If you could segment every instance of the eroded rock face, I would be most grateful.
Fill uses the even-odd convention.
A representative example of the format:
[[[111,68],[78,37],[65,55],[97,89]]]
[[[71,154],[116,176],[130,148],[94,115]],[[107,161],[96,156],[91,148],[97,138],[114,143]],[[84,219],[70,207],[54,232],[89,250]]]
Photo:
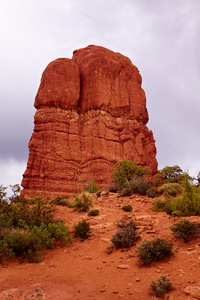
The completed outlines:
[[[35,114],[35,128],[29,143],[29,157],[26,170],[23,176],[22,185],[22,196],[29,196],[39,194],[46,196],[64,195],[79,192],[88,184],[89,180],[96,180],[102,188],[108,187],[112,183],[111,176],[115,163],[124,159],[133,160],[144,166],[149,166],[153,172],[157,171],[156,149],[153,134],[147,127],[148,117],[145,94],[141,86],[141,77],[137,69],[127,57],[99,46],[90,46],[74,51],[72,59],[63,58],[55,60],[49,64],[43,73],[39,89],[35,101],[35,106],[37,110]]]

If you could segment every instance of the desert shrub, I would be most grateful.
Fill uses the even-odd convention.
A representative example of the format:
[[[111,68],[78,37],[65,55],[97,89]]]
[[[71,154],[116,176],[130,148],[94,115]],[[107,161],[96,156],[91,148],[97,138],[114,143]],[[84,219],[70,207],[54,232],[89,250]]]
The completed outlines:
[[[130,181],[136,176],[143,176],[143,175],[151,173],[151,171],[149,168],[145,167],[143,168],[142,166],[138,165],[133,161],[129,161],[125,159],[120,165],[120,163],[116,163],[114,169],[115,167],[114,171],[111,176],[114,181],[114,184],[119,187],[121,188],[126,187],[125,184],[126,181]]]
[[[138,247],[138,252],[140,260],[145,264],[151,264],[151,262],[156,261],[163,259],[167,259],[172,256],[173,256],[172,247],[173,247],[173,243],[168,241],[164,239],[157,238],[157,239],[150,241],[145,240],[145,241],[141,243]]]
[[[132,192],[131,188],[123,188],[121,191],[122,196],[128,196],[132,194]]]
[[[175,211],[180,211],[182,216],[195,216],[200,215],[200,195],[194,185],[190,183],[188,174],[185,174],[184,180],[183,183],[183,188],[182,197],[179,197],[175,198],[172,204],[172,210]]]
[[[158,175],[157,173],[155,177],[160,179],[164,181],[166,183],[178,183],[182,181],[184,177],[184,175],[182,169],[177,165],[173,166],[167,166],[162,169]]]
[[[156,282],[153,280],[151,280],[151,286],[153,290],[155,293],[155,295],[159,297],[159,296],[162,297],[167,293],[172,290],[172,284],[168,278],[168,277],[164,275],[160,275],[158,278],[157,282]]]
[[[58,205],[66,206],[70,208],[72,207],[72,205],[68,198],[68,196],[63,196],[65,197],[57,197],[51,200],[50,201],[51,204]]]
[[[83,241],[89,237],[90,229],[90,225],[84,218],[82,221],[78,223],[79,224],[74,227],[74,231],[75,237],[76,237],[81,241]]]
[[[131,180],[130,185],[130,187],[132,191],[132,193],[137,193],[142,195],[146,195],[147,190],[150,188],[151,183],[144,177],[138,176],[139,177],[135,177]]]
[[[56,245],[63,246],[72,241],[68,231],[68,227],[66,227],[62,221],[58,221],[60,222],[54,223],[44,224],[44,223],[39,226],[35,226],[30,230],[10,228],[10,230],[0,241],[0,260],[9,259],[13,258],[16,256],[18,256],[22,262],[23,259],[28,259],[29,262],[37,262],[41,260],[41,251],[47,248],[52,248],[56,246]]]
[[[129,222],[127,222],[123,219],[117,223],[117,225],[120,229],[113,235],[112,240],[111,240],[115,247],[116,248],[127,248],[133,245],[133,244],[139,237],[136,233],[136,225],[134,221],[132,220]]]
[[[95,216],[99,215],[99,210],[97,209],[92,209],[94,210],[91,210],[88,212],[88,216]]]
[[[8,204],[6,201],[0,201],[0,217],[2,221],[3,222],[9,219],[10,221],[10,225],[8,226],[19,227],[24,227],[24,224],[30,228],[35,225],[36,226],[40,226],[41,222],[46,224],[50,223],[54,221],[54,206],[51,204],[49,204],[42,200],[37,200],[33,201],[33,200],[22,199],[22,201],[21,202],[13,203]]]
[[[158,192],[161,194],[168,195],[174,197],[178,195],[178,194],[182,192],[182,186],[178,183],[166,183],[164,184],[158,188]]]
[[[126,212],[131,212],[132,210],[132,206],[130,205],[126,205],[122,207],[122,211],[123,210]]]
[[[108,186],[108,191],[112,193],[117,193],[120,189],[118,185],[113,185],[109,187]]]
[[[135,176],[135,177],[131,179],[131,181],[126,180],[124,183],[124,187],[121,191],[121,194],[124,196],[128,196],[132,194],[137,193],[142,195],[146,195],[147,190],[150,188],[151,184],[145,177],[139,176]]]
[[[169,198],[161,197],[163,198],[158,198],[154,200],[153,199],[152,206],[153,211],[163,211],[169,214],[173,213],[172,212],[172,202]]]
[[[97,182],[94,180],[92,180],[89,185],[85,188],[85,192],[86,191],[90,193],[95,193],[99,190],[99,186]]]
[[[38,262],[41,258],[41,251],[46,248],[51,248],[57,245],[63,246],[72,240],[68,232],[68,227],[60,220],[54,219],[54,206],[45,202],[40,198],[30,199],[21,198],[19,202],[19,198],[13,197],[10,203],[1,199],[0,202],[0,261],[18,256],[20,260],[27,259],[31,262],[33,261]],[[18,188],[14,186],[14,188]]]
[[[158,193],[159,194],[157,189],[155,188],[150,188],[146,191],[146,195],[152,198],[156,197],[157,195],[158,197]]]
[[[84,193],[80,194],[82,195],[74,195],[74,208],[77,210],[82,211],[86,211],[92,206],[92,202],[90,198],[91,197],[89,197]]]
[[[192,239],[196,238],[200,236],[200,223],[190,222],[189,220],[183,219],[178,223],[174,224],[171,228],[171,229],[175,236],[176,237],[180,239],[183,238],[184,240],[184,242],[188,242]]]
[[[99,197],[100,197],[102,192],[103,191],[99,190],[96,192],[96,196]]]

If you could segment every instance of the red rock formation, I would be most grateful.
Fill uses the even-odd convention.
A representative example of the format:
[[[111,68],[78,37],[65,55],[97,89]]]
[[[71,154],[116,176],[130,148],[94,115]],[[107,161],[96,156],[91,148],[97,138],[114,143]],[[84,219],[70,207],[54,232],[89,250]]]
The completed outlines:
[[[126,158],[144,166],[149,166],[155,173],[157,169],[156,150],[153,134],[147,127],[148,117],[145,94],[141,86],[142,79],[137,69],[127,57],[99,46],[88,46],[88,47],[74,51],[72,59],[58,59],[50,63],[43,73],[39,89],[35,101],[36,110],[34,131],[29,143],[29,157],[26,170],[23,176],[22,184],[23,188],[22,195],[27,196],[38,194],[53,196],[75,193],[82,190],[89,180],[96,180],[102,188],[111,185],[111,175],[115,162],[120,162]]]

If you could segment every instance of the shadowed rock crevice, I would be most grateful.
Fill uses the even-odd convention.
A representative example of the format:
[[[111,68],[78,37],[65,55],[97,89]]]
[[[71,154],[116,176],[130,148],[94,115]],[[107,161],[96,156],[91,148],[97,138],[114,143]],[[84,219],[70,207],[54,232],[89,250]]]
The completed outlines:
[[[146,125],[148,118],[145,93],[141,87],[142,80],[138,70],[127,57],[98,46],[88,46],[88,47],[74,51],[72,59],[63,58],[55,60],[49,64],[43,73],[39,89],[35,101],[36,110],[34,121],[34,131],[29,143],[29,157],[26,170],[23,176],[22,184],[24,188],[21,195],[28,196],[38,194],[54,196],[81,191],[89,179],[98,181],[102,189],[111,185],[111,173],[116,162],[126,159],[131,159],[144,166],[149,166],[153,172],[157,171],[156,149],[153,134]]]

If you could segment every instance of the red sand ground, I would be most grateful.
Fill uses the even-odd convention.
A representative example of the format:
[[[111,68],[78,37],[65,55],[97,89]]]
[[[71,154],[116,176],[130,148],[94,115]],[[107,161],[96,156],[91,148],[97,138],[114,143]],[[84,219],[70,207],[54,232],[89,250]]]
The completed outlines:
[[[134,195],[129,197],[122,197],[116,194],[111,194],[107,197],[105,194],[100,197],[93,196],[93,207],[99,209],[100,213],[98,217],[88,217],[86,213],[80,213],[66,207],[56,206],[56,216],[65,220],[70,229],[85,217],[91,225],[91,236],[83,242],[74,239],[72,244],[64,247],[51,250],[47,250],[42,253],[42,262],[29,264],[25,262],[20,264],[18,260],[6,262],[0,265],[0,299],[32,299],[43,300],[90,299],[95,300],[129,299],[142,300],[159,298],[149,294],[151,290],[150,285],[152,279],[157,280],[159,275],[168,275],[175,289],[163,298],[173,300],[200,299],[200,238],[186,244],[181,240],[175,240],[170,227],[181,218],[170,216],[163,212],[152,212],[151,199],[145,196]],[[137,242],[139,244],[146,239],[150,240],[159,237],[174,241],[174,256],[168,260],[156,262],[147,267],[140,266],[135,245],[128,249],[116,250],[110,255],[106,253],[106,249],[111,243],[111,239],[117,228],[115,222],[124,216],[128,216],[133,218],[140,229],[138,230],[141,237]],[[132,212],[125,213],[121,208],[125,204],[130,204],[134,207]],[[199,221],[199,217],[189,217],[190,221]],[[193,295],[184,293],[189,290]]]

